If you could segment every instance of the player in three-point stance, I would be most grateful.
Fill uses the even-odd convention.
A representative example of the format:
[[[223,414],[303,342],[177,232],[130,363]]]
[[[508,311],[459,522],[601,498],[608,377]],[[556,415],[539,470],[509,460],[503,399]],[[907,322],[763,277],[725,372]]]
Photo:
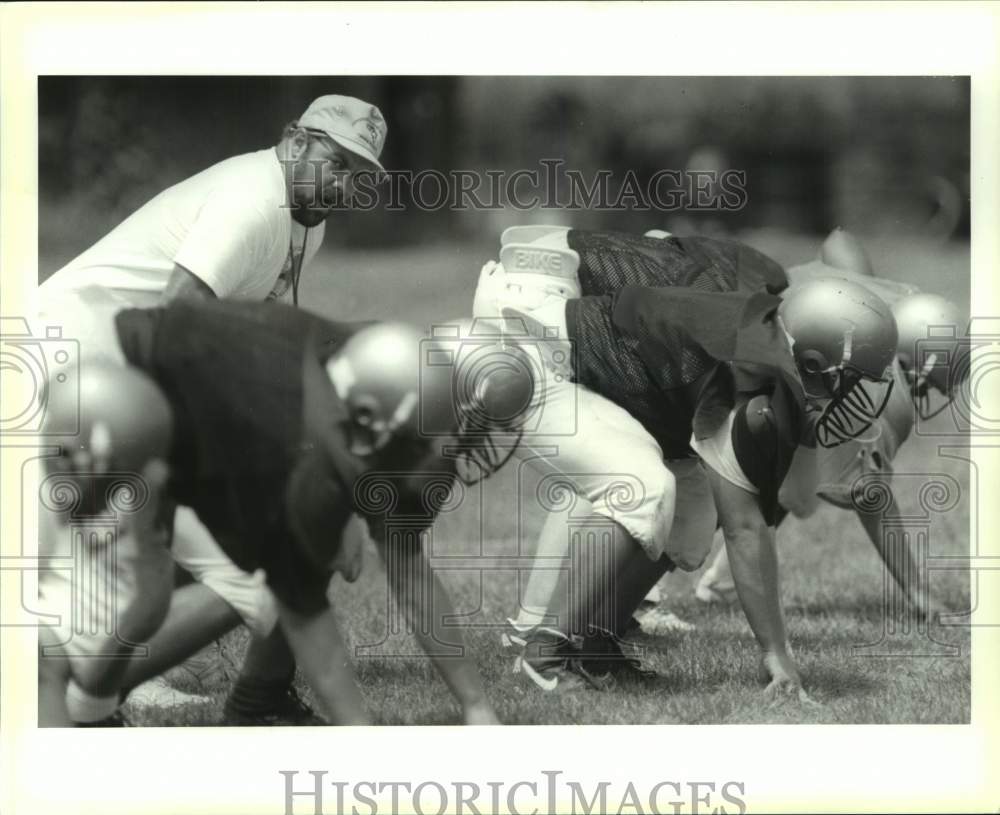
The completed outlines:
[[[775,294],[785,283],[779,266],[741,245],[698,239],[654,239],[566,230],[540,235],[527,228],[517,236],[531,239],[519,246],[506,234],[500,264],[483,269],[475,312],[522,318],[568,340],[571,368],[546,381],[543,419],[560,454],[546,464],[560,471],[615,532],[608,568],[558,578],[576,583],[572,596],[561,584],[539,624],[513,627],[510,637],[524,648],[518,664],[541,688],[552,689],[564,682],[604,685],[610,674],[636,669],[632,660],[623,659],[618,642],[632,613],[649,588],[670,568],[696,569],[708,554],[717,517],[725,532],[745,611],[759,643],[772,688],[805,693],[788,647],[779,598],[773,536],[778,490],[798,445],[832,445],[865,431],[885,406],[886,371],[896,345],[895,327],[887,306],[876,297],[847,283],[814,283],[782,301]],[[614,293],[575,296],[592,267],[609,276],[620,270],[667,268],[687,273],[667,286],[620,285]],[[595,421],[594,432],[580,432],[590,449],[559,439],[560,405],[570,405],[579,398],[577,416]],[[616,473],[635,473],[642,487],[630,506],[616,506],[609,493]],[[531,274],[517,263],[547,249],[571,263],[545,262],[545,270],[571,268],[561,276]],[[589,252],[578,272],[570,267]]]

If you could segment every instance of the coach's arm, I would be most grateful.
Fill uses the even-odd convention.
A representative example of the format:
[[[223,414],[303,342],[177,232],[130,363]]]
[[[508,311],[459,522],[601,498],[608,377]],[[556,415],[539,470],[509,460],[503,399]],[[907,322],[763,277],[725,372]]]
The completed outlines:
[[[387,541],[384,524],[369,522],[370,532],[386,565],[391,588],[420,645],[433,661],[437,670],[462,707],[465,724],[500,724],[486,696],[477,667],[465,653],[465,643],[460,631],[454,628],[445,629],[443,621],[455,614],[450,597],[430,566],[418,537]]]
[[[726,542],[727,552],[737,592],[749,623],[762,650],[762,662],[770,680],[767,691],[771,693],[779,691],[798,693],[801,699],[807,700],[798,671],[789,651],[781,602],[774,529],[768,525],[762,515],[755,495],[728,481],[706,465],[706,470]]]
[[[162,297],[164,303],[181,298],[205,298],[216,299],[215,292],[203,280],[180,264],[175,264]]]
[[[355,682],[352,665],[332,608],[328,607],[315,614],[303,614],[294,610],[277,599],[280,624],[298,664],[331,723],[339,725],[370,725],[360,693]]]

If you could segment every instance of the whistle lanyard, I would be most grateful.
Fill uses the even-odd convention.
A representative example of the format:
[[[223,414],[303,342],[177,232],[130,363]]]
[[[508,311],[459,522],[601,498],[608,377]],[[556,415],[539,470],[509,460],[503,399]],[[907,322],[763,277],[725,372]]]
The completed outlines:
[[[296,257],[294,250],[294,241],[293,236],[290,236],[290,242],[289,251],[291,258],[291,269],[293,300],[293,304],[298,307],[298,285],[307,245],[309,228],[305,228],[301,253]]]

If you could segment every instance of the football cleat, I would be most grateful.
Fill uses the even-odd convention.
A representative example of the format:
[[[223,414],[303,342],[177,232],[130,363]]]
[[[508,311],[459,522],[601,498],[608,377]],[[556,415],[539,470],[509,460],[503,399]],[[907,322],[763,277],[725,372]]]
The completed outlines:
[[[572,638],[557,629],[539,626],[525,636],[523,650],[515,662],[515,673],[522,673],[544,692],[562,692],[586,688],[602,690],[610,686],[612,679],[607,675],[595,674],[580,660],[578,638]]]
[[[222,724],[228,726],[322,726],[327,723],[311,709],[300,696],[294,686],[289,686],[284,693],[272,700],[267,709],[255,709],[243,708],[236,704],[231,696],[227,699],[224,707]]]
[[[593,627],[583,641],[578,659],[591,676],[642,681],[654,680],[659,676],[655,671],[643,667],[641,661],[630,644],[623,641],[610,631],[599,627]],[[629,647],[631,653],[627,653],[622,649],[623,644]]]
[[[529,635],[538,627],[531,624],[522,624],[508,617],[505,621],[505,629],[501,634],[501,644],[503,648],[514,648],[523,650],[527,643]]]

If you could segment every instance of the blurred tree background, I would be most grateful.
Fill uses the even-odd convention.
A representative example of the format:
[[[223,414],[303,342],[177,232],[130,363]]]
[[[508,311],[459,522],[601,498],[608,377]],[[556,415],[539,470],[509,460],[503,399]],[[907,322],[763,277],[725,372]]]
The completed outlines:
[[[238,77],[43,77],[39,83],[40,255],[43,263],[62,265],[162,189],[224,158],[275,144],[284,125],[298,116],[315,96],[333,92],[358,96],[381,107],[390,127],[383,163],[389,169],[456,171],[541,170],[540,159],[558,159],[590,179],[601,169],[613,173],[612,191],[630,169],[643,184],[657,170],[735,169],[747,172],[747,206],[732,212],[585,211],[549,212],[420,210],[412,206],[345,213],[329,223],[328,240],[342,246],[375,247],[481,238],[513,223],[562,221],[592,227],[738,233],[763,228],[816,236],[839,224],[863,235],[919,235],[942,241],[968,239],[970,110],[968,78],[936,77],[351,77]]]

